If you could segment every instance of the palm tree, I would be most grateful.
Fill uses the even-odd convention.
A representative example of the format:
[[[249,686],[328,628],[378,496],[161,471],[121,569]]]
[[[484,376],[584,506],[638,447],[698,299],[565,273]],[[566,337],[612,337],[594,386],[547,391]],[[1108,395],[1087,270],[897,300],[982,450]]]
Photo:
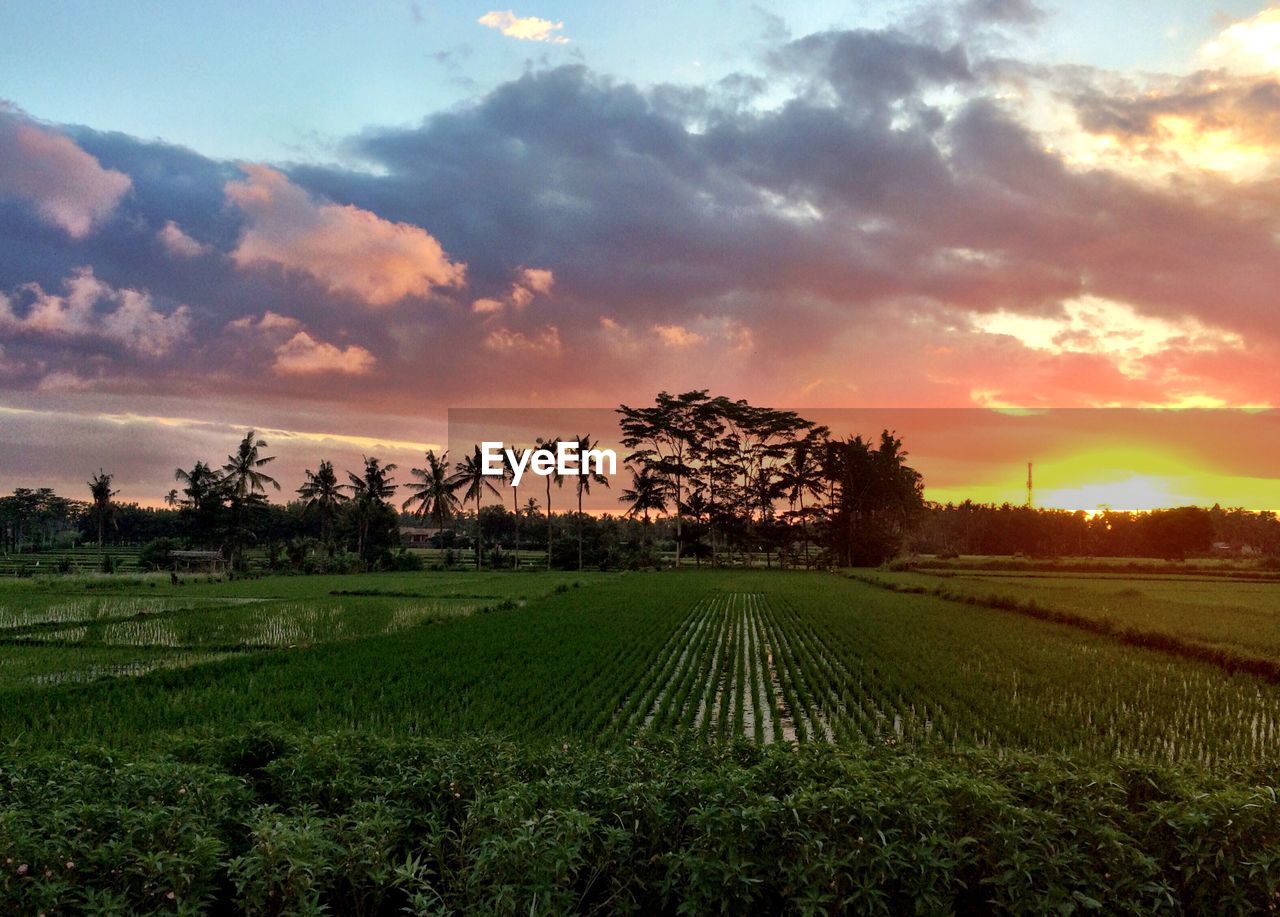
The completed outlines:
[[[643,467],[638,471],[632,471],[632,487],[623,491],[621,501],[630,505],[625,515],[629,518],[643,517],[644,542],[647,547],[650,523],[650,511],[665,512],[667,507],[666,500],[666,486],[648,467]]]
[[[407,510],[416,503],[417,507],[412,513],[420,518],[430,515],[435,517],[439,534],[443,537],[443,527],[446,520],[459,510],[459,502],[454,493],[460,485],[452,481],[449,470],[447,449],[438,459],[432,449],[425,453],[425,468],[412,468],[411,475],[419,480],[408,485],[410,496],[402,503],[402,509]]]
[[[259,469],[276,460],[274,456],[262,456],[260,450],[268,446],[264,439],[255,439],[257,431],[249,430],[240,443],[236,452],[228,457],[228,461],[222,467],[224,478],[228,481],[232,496],[241,503],[256,493],[265,493],[266,485],[270,484],[277,490],[281,489],[280,483]]]
[[[363,456],[365,467],[362,476],[348,471],[349,482],[347,486],[352,492],[352,503],[356,507],[358,526],[357,554],[363,561],[365,544],[374,512],[385,506],[396,490],[396,486],[389,475],[399,467],[393,463],[382,465],[378,458]]]
[[[171,508],[175,508],[180,504],[179,494],[177,489],[172,489],[164,496],[164,501],[165,505]]]
[[[227,491],[226,483],[221,474],[201,460],[188,471],[181,468],[175,469],[175,480],[182,484],[182,498],[177,502],[183,512],[189,515],[194,533],[199,540],[207,540],[219,524],[219,517]]]
[[[223,478],[232,507],[233,513],[231,533],[231,559],[234,564],[237,560],[243,543],[255,537],[246,522],[246,511],[250,504],[257,504],[262,500],[268,484],[280,491],[280,483],[260,469],[274,461],[274,456],[265,456],[260,453],[267,445],[266,441],[258,438],[255,430],[250,430],[244,436],[234,454],[228,456],[227,462],[222,466]]]
[[[517,449],[513,447],[509,451],[504,449],[503,456],[504,481],[509,481],[513,494],[514,536],[514,558],[513,569],[519,570],[520,558],[519,552],[520,518],[520,513],[518,497],[518,487],[515,483],[516,466],[511,456],[517,453]]]
[[[113,519],[115,511],[111,501],[118,492],[111,489],[113,476],[100,469],[98,473],[93,476],[88,484],[92,498],[91,512],[96,521],[97,529],[97,543],[99,548],[103,547],[106,524]]]
[[[577,520],[578,568],[581,572],[583,568],[583,496],[590,493],[590,487],[593,482],[609,487],[608,477],[600,473],[592,471],[585,458],[587,452],[597,447],[599,441],[592,441],[589,433],[576,438],[578,460],[579,462],[578,470],[574,475],[578,506]]]
[[[484,463],[479,445],[463,460],[455,464],[455,471],[449,480],[455,489],[465,488],[463,501],[474,501],[476,508],[476,569],[480,570],[482,563],[482,541],[480,523],[480,503],[486,489],[495,496],[501,497],[489,477],[484,472]]]
[[[190,471],[179,468],[175,469],[175,480],[183,484],[183,499],[178,501],[183,507],[198,511],[205,508],[212,497],[220,495],[223,480],[220,474],[203,461],[196,463]]]
[[[558,462],[545,477],[546,485],[546,524],[547,528],[546,547],[546,554],[547,570],[551,571],[552,561],[552,545],[553,533],[552,518],[551,489],[553,482],[558,488],[563,486],[564,477],[559,471]],[[536,442],[538,448],[556,453],[560,440],[557,436],[548,439],[538,438]]]
[[[806,567],[810,564],[809,551],[808,522],[804,502],[806,492],[815,497],[822,497],[824,490],[821,465],[815,453],[815,443],[807,439],[797,443],[790,459],[781,469],[781,484],[792,507],[798,505],[798,517],[801,522]]]
[[[297,489],[297,493],[302,499],[306,510],[315,509],[320,517],[321,539],[332,555],[333,547],[329,534],[330,524],[337,514],[338,508],[350,498],[342,491],[343,486],[339,482],[333,464],[329,461],[321,461],[316,471],[305,470],[305,483]]]

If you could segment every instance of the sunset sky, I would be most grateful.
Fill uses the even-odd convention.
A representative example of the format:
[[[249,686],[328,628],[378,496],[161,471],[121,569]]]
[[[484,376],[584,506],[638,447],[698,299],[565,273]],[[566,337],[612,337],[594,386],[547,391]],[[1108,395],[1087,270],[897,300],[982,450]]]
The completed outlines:
[[[936,498],[1018,499],[1027,459],[1038,462],[1041,505],[1134,508],[1202,501],[1280,509],[1280,421],[1271,413],[1280,384],[1280,3],[1239,0],[956,0],[952,2],[545,2],[515,7],[416,0],[170,4],[0,1],[0,468],[0,491],[47,484],[76,497],[99,466],[115,473],[122,497],[155,504],[171,486],[174,466],[224,458],[247,427],[264,430],[288,491],[322,457],[353,468],[364,452],[409,466],[448,441],[447,410],[462,407],[605,407],[695,387],[811,413],[849,407],[865,433],[881,421],[902,431]],[[1250,412],[1053,410],[1099,408],[1249,408]]]

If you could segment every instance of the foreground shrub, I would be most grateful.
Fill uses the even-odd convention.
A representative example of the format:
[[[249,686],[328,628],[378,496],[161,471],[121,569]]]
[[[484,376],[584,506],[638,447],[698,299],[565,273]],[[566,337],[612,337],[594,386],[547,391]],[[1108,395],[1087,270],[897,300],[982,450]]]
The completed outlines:
[[[1246,774],[1218,777],[1135,764],[1092,765],[972,752],[654,743],[614,750],[524,747],[497,740],[384,740],[352,735],[306,737],[257,728],[238,736],[177,742],[142,760],[119,760],[104,752],[0,757],[0,910],[7,913],[131,911],[384,914],[401,913],[928,913],[953,912],[1250,913],[1268,911],[1280,900],[1280,808],[1273,788]]]

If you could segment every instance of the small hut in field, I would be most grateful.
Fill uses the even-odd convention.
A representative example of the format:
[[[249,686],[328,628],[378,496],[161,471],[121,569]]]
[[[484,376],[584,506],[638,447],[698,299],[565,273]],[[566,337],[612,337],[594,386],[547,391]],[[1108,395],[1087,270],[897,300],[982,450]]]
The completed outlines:
[[[190,573],[221,573],[226,569],[227,561],[220,551],[196,550],[176,550],[169,553],[175,572]]]

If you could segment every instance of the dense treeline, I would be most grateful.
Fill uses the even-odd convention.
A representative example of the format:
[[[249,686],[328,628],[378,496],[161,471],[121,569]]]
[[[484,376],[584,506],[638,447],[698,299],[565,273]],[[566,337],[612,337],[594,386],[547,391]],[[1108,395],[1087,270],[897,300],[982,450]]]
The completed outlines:
[[[250,548],[267,555],[270,566],[317,570],[413,567],[421,558],[401,550],[401,526],[428,527],[427,545],[441,550],[441,563],[457,563],[465,551],[477,568],[515,566],[522,550],[540,552],[546,568],[643,567],[669,562],[721,565],[836,566],[877,565],[903,553],[1186,557],[1216,550],[1269,555],[1280,554],[1280,523],[1274,513],[1188,507],[1142,513],[1108,512],[1089,514],[1011,506],[926,504],[921,475],[908,464],[902,440],[886,429],[876,437],[838,437],[802,416],[696,390],[675,395],[662,392],[651,405],[618,407],[628,486],[620,487],[621,517],[584,513],[584,500],[611,481],[585,462],[578,472],[524,478],[519,488],[509,458],[501,475],[486,474],[478,445],[458,460],[431,452],[399,482],[397,466],[367,456],[361,469],[339,472],[328,460],[319,463],[285,506],[267,500],[281,485],[268,474],[267,443],[250,430],[223,464],[201,462],[178,470],[164,510],[118,504],[110,475],[100,469],[87,483],[89,501],[70,500],[45,489],[21,489],[0,500],[0,528],[5,552],[50,549],[76,542],[151,544],[145,563],[165,567],[170,549],[210,549],[241,567]],[[580,454],[599,445],[589,434],[537,438],[536,447],[552,451],[567,442]]]
[[[1178,559],[1217,551],[1234,554],[1275,556],[1280,553],[1280,521],[1272,511],[1255,512],[1239,509],[1185,507],[1147,512],[1123,512],[1108,510],[1094,514],[1005,505],[985,505],[966,502],[959,504],[931,504],[920,518],[911,547],[920,553],[1055,556],[1139,557]]]

